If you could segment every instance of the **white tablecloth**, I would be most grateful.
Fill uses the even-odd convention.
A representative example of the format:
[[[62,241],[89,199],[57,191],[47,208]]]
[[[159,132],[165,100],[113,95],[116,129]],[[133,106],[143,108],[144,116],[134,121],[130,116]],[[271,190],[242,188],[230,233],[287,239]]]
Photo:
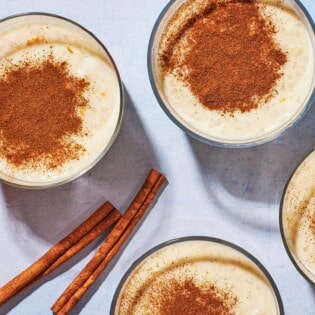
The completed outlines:
[[[132,262],[150,248],[164,241],[183,236],[198,235],[212,236],[224,239],[243,247],[259,259],[269,271],[277,284],[282,297],[287,315],[315,315],[315,288],[306,282],[296,270],[286,254],[280,235],[278,222],[279,204],[285,183],[298,162],[315,145],[315,107],[296,125],[275,141],[250,149],[222,149],[202,144],[188,137],[168,119],[157,103],[149,84],[146,63],[148,41],[154,22],[168,0],[105,0],[66,0],[0,0],[0,17],[28,11],[35,11],[55,13],[72,19],[89,29],[106,45],[116,62],[124,84],[126,96],[126,108],[120,135],[108,153],[90,172],[71,183],[57,188],[37,191],[18,189],[1,184],[0,205],[0,286],[5,283],[40,256],[56,242],[67,234],[104,201],[109,200],[119,209],[124,210],[139,187],[149,169],[155,167],[167,175],[169,183],[153,209],[120,256],[101,277],[72,313],[89,315],[108,314],[114,292],[121,278]],[[39,286],[27,289],[0,309],[0,314],[31,315],[50,314],[50,306],[91,257],[100,240],[61,268]],[[315,0],[303,0],[312,15],[315,19]]]

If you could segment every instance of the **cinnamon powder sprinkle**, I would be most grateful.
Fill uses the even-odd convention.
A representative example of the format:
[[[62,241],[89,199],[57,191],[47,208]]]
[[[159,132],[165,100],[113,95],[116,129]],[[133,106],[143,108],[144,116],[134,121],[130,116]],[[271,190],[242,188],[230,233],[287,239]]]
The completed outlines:
[[[44,36],[39,36],[35,37],[31,39],[27,40],[26,45],[28,46],[40,44],[47,43],[47,42]]]
[[[5,159],[11,166],[19,168],[46,169],[54,169],[70,160],[78,159],[85,150],[83,146],[75,142],[71,137],[75,135],[83,135],[82,119],[79,114],[79,110],[88,106],[88,101],[82,96],[89,86],[88,80],[75,77],[69,73],[68,64],[64,62],[57,62],[52,55],[44,59],[31,62],[27,61],[8,67],[0,78],[0,156]]]
[[[310,198],[309,205],[308,203],[309,208],[309,212],[308,217],[309,227],[312,234],[313,238],[315,237],[315,193],[314,191]],[[305,210],[307,209],[305,206]]]
[[[237,302],[237,298],[232,296],[228,291],[220,290],[213,285],[208,284],[200,285],[196,285],[192,279],[187,279],[182,282],[177,281],[179,280],[171,279],[162,290],[163,296],[159,301],[158,312],[157,314],[164,315],[235,315],[233,309]]]
[[[276,92],[275,87],[276,82],[282,75],[281,69],[287,60],[287,55],[278,46],[273,37],[276,32],[276,28],[270,19],[261,14],[259,1],[253,0],[209,0],[207,5],[198,13],[193,14],[178,28],[170,32],[167,36],[165,47],[160,47],[160,63],[162,72],[172,74],[187,85],[202,105],[211,110],[218,110],[223,113],[248,112],[267,102]],[[177,16],[175,15],[168,26],[172,27],[172,23],[176,22]]]

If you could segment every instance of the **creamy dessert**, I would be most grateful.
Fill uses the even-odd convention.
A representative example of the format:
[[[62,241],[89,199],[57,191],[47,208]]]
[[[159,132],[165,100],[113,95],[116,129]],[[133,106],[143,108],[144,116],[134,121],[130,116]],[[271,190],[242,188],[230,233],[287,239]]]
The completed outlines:
[[[277,299],[275,290],[263,271],[246,255],[226,244],[215,241],[199,239],[186,240],[164,246],[143,259],[130,273],[120,288],[113,305],[112,314],[162,315],[181,314],[189,315],[198,314],[234,315],[239,314],[271,315],[282,314],[282,306],[281,301]]]
[[[119,76],[111,58],[100,43],[84,29],[71,22],[58,17],[34,14],[14,17],[1,22],[0,35],[1,44],[0,51],[0,97],[2,101],[0,109],[1,118],[0,133],[0,166],[1,178],[10,183],[27,186],[52,186],[78,176],[94,165],[105,153],[117,134],[120,123],[122,111],[121,86]]]
[[[269,1],[259,0],[236,1],[226,0],[188,0],[175,2],[164,15],[156,31],[152,48],[152,67],[154,79],[159,96],[169,112],[182,126],[202,138],[220,143],[231,144],[258,143],[274,137],[295,121],[303,112],[314,89],[314,36],[309,21],[295,5],[291,7],[292,1],[273,0]]]
[[[283,234],[288,251],[300,270],[311,282],[315,283],[315,151],[314,151],[306,157],[306,158],[297,169],[290,180],[285,192],[282,205],[282,211],[281,215]]]

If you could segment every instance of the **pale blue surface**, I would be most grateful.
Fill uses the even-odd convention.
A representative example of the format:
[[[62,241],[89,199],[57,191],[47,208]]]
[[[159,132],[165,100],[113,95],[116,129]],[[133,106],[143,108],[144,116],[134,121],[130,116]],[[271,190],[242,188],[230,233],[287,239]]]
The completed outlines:
[[[159,200],[109,273],[104,274],[94,287],[73,312],[88,315],[108,314],[114,292],[122,276],[134,260],[147,250],[164,241],[182,236],[197,235],[213,236],[225,239],[243,247],[257,257],[271,273],[281,293],[287,315],[315,315],[315,288],[310,286],[294,268],[283,247],[278,226],[278,215],[279,203],[285,182],[301,158],[315,146],[315,107],[295,126],[278,139],[258,147],[246,149],[222,149],[208,146],[189,138],[168,119],[155,100],[148,79],[146,64],[147,45],[153,24],[168,0],[107,0],[81,1],[39,0],[0,0],[0,17],[27,11],[38,11],[55,13],[72,19],[94,32],[106,45],[116,62],[126,89],[126,110],[120,135],[107,155],[92,171],[70,184],[50,190],[32,191],[17,189],[2,184],[0,198],[0,286],[6,282],[37,258],[54,243],[70,231],[100,204],[107,199],[123,211],[142,181],[149,168],[153,166],[164,172],[170,181]],[[27,290],[0,309],[0,314],[22,315],[27,314],[34,315],[51,314],[49,308],[60,294],[91,257],[95,244],[79,257],[75,258],[36,289]],[[310,13],[315,17],[315,0],[303,0]]]

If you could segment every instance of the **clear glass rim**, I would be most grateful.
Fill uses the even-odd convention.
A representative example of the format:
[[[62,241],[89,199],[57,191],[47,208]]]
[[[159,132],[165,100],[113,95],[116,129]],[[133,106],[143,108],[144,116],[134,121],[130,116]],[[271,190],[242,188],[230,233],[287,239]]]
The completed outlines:
[[[218,243],[231,248],[239,252],[244,255],[248,258],[257,266],[267,279],[272,289],[279,308],[279,315],[284,315],[284,309],[282,299],[279,291],[276,284],[268,271],[258,259],[241,247],[232,243],[218,238],[206,236],[190,236],[186,237],[182,237],[170,240],[162,243],[152,248],[146,252],[133,262],[124,275],[120,281],[116,290],[113,297],[110,309],[110,315],[114,315],[119,295],[123,286],[130,275],[137,266],[148,257],[157,251],[165,247],[175,244],[190,241],[206,241],[212,243]]]
[[[45,183],[45,182],[28,182],[21,180],[17,180],[17,182],[13,182],[6,180],[2,178],[0,172],[0,182],[7,184],[14,187],[30,189],[38,189],[51,188],[59,186],[70,182],[76,179],[84,174],[94,167],[105,155],[112,145],[119,133],[122,121],[124,109],[124,103],[123,86],[121,78],[116,64],[113,58],[104,44],[92,32],[80,24],[72,20],[62,16],[55,14],[44,12],[38,12],[28,12],[11,15],[0,20],[0,24],[6,21],[27,16],[44,16],[62,20],[71,24],[79,28],[94,39],[100,46],[105,53],[109,60],[115,72],[119,87],[120,99],[120,105],[118,118],[116,127],[112,136],[108,144],[101,153],[93,162],[89,164],[83,169],[79,172],[59,181],[49,182]]]
[[[306,272],[304,272],[296,260],[288,245],[284,230],[283,218],[284,210],[284,201],[286,194],[288,188],[292,179],[296,172],[303,163],[309,156],[315,152],[315,148],[314,148],[302,158],[289,177],[283,190],[283,191],[280,203],[279,216],[279,222],[280,232],[282,240],[283,245],[291,261],[297,270],[304,278],[306,280],[312,285],[314,286],[315,285],[315,281],[314,281],[308,276]]]
[[[151,86],[155,96],[160,106],[168,117],[175,125],[181,129],[187,134],[193,138],[204,143],[212,145],[219,147],[232,148],[245,148],[255,146],[269,142],[275,139],[287,130],[295,125],[307,112],[315,102],[315,85],[312,92],[304,107],[299,114],[288,124],[279,130],[266,137],[254,141],[240,142],[236,143],[230,142],[223,142],[209,139],[198,134],[194,132],[188,128],[180,121],[175,117],[172,114],[162,99],[158,90],[154,77],[152,65],[152,50],[158,28],[165,15],[173,4],[179,0],[170,0],[161,12],[158,17],[154,25],[151,33],[148,47],[147,58],[147,64],[148,74]],[[298,0],[290,0],[296,3],[303,13],[310,24],[310,25],[315,35],[315,24],[310,14],[303,4]]]

